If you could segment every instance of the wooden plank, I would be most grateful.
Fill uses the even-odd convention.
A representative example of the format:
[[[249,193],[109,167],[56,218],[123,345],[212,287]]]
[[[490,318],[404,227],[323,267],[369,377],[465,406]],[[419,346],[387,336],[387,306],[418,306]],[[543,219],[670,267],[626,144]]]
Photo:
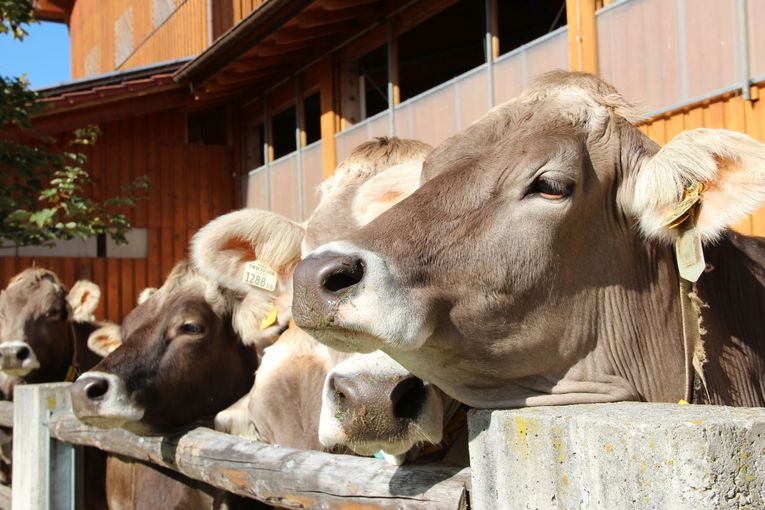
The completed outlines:
[[[183,147],[183,157],[184,161],[182,165],[185,176],[185,202],[186,224],[187,228],[200,228],[200,223],[199,210],[198,205],[200,201],[200,175],[203,169],[198,147],[193,145]]]
[[[92,260],[92,281],[101,287],[101,298],[95,311],[96,318],[101,320],[107,317],[107,303],[109,298],[108,293],[108,289],[106,269],[106,260],[103,258],[97,258]]]
[[[133,152],[131,166],[131,181],[137,179],[139,176],[148,175],[148,156],[147,151],[149,144],[147,137],[147,116],[138,116],[133,119],[132,128],[132,138],[131,140]],[[133,211],[133,222],[132,224],[134,228],[146,228],[148,220],[147,201],[139,201],[136,207]]]
[[[107,299],[106,318],[112,321],[121,322],[120,295],[120,268],[119,259],[106,259],[107,279],[107,285],[106,289]],[[102,294],[104,293],[102,288]]]
[[[571,70],[587,72],[594,74],[598,74],[597,30],[595,13],[596,9],[596,0],[566,0],[567,22],[568,26],[569,62]]]
[[[134,280],[133,259],[120,259],[120,274],[119,278],[120,294],[120,311],[119,320],[121,321],[133,308],[135,304]]]
[[[157,287],[161,285],[163,276],[161,264],[161,229],[157,228],[150,228],[147,232],[147,257],[146,286]]]
[[[246,440],[203,428],[196,428],[181,436],[137,437],[122,429],[104,430],[85,426],[69,413],[57,413],[51,418],[50,435],[62,441],[90,446],[163,466],[230,492],[280,506],[309,509],[317,508],[349,508],[416,509],[421,508],[466,509],[467,490],[470,474],[469,468],[441,465],[394,466],[382,460],[271,446],[261,442]]]

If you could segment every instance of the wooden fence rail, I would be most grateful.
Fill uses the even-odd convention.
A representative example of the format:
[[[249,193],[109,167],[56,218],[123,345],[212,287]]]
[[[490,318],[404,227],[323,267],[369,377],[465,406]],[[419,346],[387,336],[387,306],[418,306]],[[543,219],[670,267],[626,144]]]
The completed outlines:
[[[467,507],[467,491],[470,480],[470,469],[444,465],[393,466],[382,460],[285,448],[248,440],[202,428],[196,428],[181,435],[148,437],[136,436],[122,429],[106,430],[86,426],[77,420],[66,407],[49,404],[51,411],[45,425],[52,443],[89,446],[162,466],[232,493],[288,508],[353,508],[414,509],[431,508],[463,510]],[[64,384],[25,386],[25,393],[34,392],[34,397],[25,394],[25,400],[45,402],[49,394],[60,393]],[[38,473],[59,471],[66,480],[72,474],[63,472],[69,465],[64,461],[61,466],[41,465],[56,460],[40,458],[40,465],[29,471]],[[7,406],[0,404],[0,424],[7,420]],[[16,412],[28,404],[20,403],[17,391]],[[56,479],[48,479],[48,487],[55,487]],[[31,432],[17,427],[15,434]]]

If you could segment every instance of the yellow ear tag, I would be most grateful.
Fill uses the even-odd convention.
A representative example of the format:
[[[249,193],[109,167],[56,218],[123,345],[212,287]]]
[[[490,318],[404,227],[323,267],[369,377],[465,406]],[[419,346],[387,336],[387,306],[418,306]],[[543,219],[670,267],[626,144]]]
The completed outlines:
[[[264,316],[260,323],[260,330],[265,330],[276,322],[277,316],[277,311],[276,307],[272,304],[270,311]]]
[[[678,227],[687,220],[691,209],[698,203],[701,198],[701,194],[703,190],[703,183],[690,184],[685,188],[682,201],[675,206],[666,213],[659,228],[667,228],[672,229]]]
[[[696,227],[695,218],[695,212],[691,210],[686,220],[678,227],[679,231],[679,236],[675,243],[675,251],[678,270],[681,277],[690,282],[696,282],[704,270],[706,265],[700,236]]]
[[[242,278],[244,282],[251,286],[263,289],[270,292],[275,290],[278,278],[277,273],[268,265],[260,261],[255,261],[247,262],[245,265],[244,272]]]

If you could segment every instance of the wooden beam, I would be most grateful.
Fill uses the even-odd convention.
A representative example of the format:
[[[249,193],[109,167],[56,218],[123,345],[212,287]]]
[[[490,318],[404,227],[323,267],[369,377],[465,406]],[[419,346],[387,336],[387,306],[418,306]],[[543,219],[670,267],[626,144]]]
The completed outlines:
[[[390,21],[392,31],[391,36],[388,42],[390,45],[389,57],[391,61],[389,62],[390,80],[392,83],[392,101],[393,105],[398,105],[400,102],[400,81],[399,60],[398,31],[398,22],[395,18]]]
[[[492,37],[492,58],[496,60],[500,54],[499,24],[499,19],[498,0],[491,0],[490,6],[491,10],[491,18],[490,29]]]
[[[375,10],[366,5],[346,9],[338,11],[330,11],[319,9],[308,10],[300,13],[295,19],[296,25],[302,28],[316,28],[331,23],[337,23],[350,20],[355,20],[362,16],[368,16],[371,11],[382,16],[382,11]],[[346,23],[346,28],[349,28]]]
[[[59,440],[97,448],[161,466],[233,493],[283,507],[311,509],[328,508],[350,508],[415,509],[433,508],[458,510],[466,507],[470,469],[441,465],[394,466],[382,460],[271,446],[260,442],[248,440],[198,427],[180,436],[138,437],[122,429],[104,430],[85,426],[69,413],[58,413],[53,416],[49,427],[51,436]]]
[[[352,7],[363,6],[374,3],[380,3],[381,0],[322,0],[321,5],[324,9],[332,11],[338,11],[350,8]]]
[[[321,110],[320,125],[322,145],[322,174],[324,178],[328,178],[334,173],[337,162],[336,159],[336,146],[335,142],[336,124],[336,99],[333,58],[330,56],[320,63],[321,67],[320,72],[320,100]]]
[[[307,41],[316,42],[318,37],[325,37],[348,31],[349,27],[347,23],[333,23],[308,29],[293,27],[283,29],[277,32],[273,36],[274,40],[279,44],[284,45],[288,45],[298,43],[303,43]],[[359,20],[359,25],[367,22]]]
[[[597,74],[599,70],[598,65],[597,31],[595,14],[596,8],[596,0],[566,0],[569,47],[569,59],[570,69],[574,71],[580,71]]]

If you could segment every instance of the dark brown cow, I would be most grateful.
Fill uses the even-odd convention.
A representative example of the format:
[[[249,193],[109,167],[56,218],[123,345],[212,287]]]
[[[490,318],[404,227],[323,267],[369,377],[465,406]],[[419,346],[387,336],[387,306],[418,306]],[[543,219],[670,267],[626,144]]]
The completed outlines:
[[[661,149],[627,121],[629,106],[615,89],[591,75],[555,72],[544,75],[518,99],[504,104],[437,148],[424,164],[423,187],[343,242],[326,244],[297,266],[294,315],[297,324],[333,348],[366,352],[380,348],[415,373],[467,404],[488,408],[627,400],[672,401],[688,398],[693,365],[701,389],[695,401],[760,407],[765,404],[765,333],[762,328],[765,243],[726,231],[765,201],[765,147],[744,134],[707,128],[683,132]],[[697,253],[682,247],[687,241],[692,249],[699,238],[710,264],[689,299],[681,294],[672,242],[681,242],[681,268],[698,267]],[[701,341],[683,333],[681,303],[701,305]],[[677,219],[678,204],[698,193],[702,184],[700,206]]]
[[[141,433],[165,432],[188,426],[198,420],[210,419],[219,411],[230,405],[247,392],[252,384],[257,361],[255,348],[245,344],[235,325],[235,318],[251,312],[242,305],[242,298],[232,291],[222,288],[195,270],[191,264],[183,261],[175,267],[161,288],[136,307],[125,319],[122,326],[122,345],[92,369],[79,377],[72,387],[73,407],[76,415],[85,422],[104,427],[122,427]]]

